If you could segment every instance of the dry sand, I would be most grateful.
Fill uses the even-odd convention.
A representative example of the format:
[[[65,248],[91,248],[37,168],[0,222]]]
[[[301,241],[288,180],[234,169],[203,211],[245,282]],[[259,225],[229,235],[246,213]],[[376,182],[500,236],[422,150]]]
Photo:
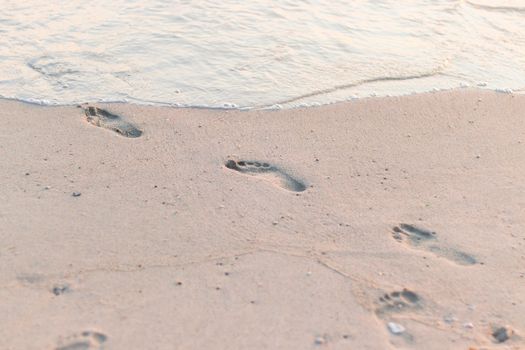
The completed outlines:
[[[83,110],[73,107],[43,107],[11,101],[0,101],[0,349],[405,349],[525,349],[525,97],[479,91],[456,91],[391,98],[379,98],[306,109],[249,112],[183,109],[114,104],[97,106],[123,117],[144,132],[140,137],[128,138],[88,122]],[[306,185],[306,191],[296,192],[293,183]]]

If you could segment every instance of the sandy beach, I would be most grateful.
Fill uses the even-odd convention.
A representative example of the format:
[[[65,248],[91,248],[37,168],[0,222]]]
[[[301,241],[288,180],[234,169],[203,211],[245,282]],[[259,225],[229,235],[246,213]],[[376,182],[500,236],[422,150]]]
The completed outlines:
[[[312,108],[271,111],[205,110],[116,104],[95,104],[141,131],[139,137],[125,137],[106,125],[94,126],[83,109],[73,106],[47,107],[6,100],[0,101],[0,344],[1,350],[160,349],[525,349],[525,96],[474,90],[458,90],[399,97],[373,98]]]

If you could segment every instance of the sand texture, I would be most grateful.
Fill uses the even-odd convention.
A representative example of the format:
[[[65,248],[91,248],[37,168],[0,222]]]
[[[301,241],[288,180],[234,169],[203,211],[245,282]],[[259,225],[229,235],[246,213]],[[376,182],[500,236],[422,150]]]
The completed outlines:
[[[103,104],[85,106],[45,107],[4,100],[0,102],[0,348],[6,350],[199,349],[525,349],[525,96],[466,90],[390,98],[376,98],[315,108],[273,111],[232,111]]]

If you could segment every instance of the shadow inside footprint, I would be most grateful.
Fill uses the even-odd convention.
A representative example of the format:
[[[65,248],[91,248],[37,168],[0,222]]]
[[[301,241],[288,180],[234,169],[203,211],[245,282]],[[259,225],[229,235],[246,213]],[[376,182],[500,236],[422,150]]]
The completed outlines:
[[[142,135],[142,131],[137,128],[132,124],[126,121],[121,117],[99,108],[90,106],[88,106],[84,109],[87,119],[87,121],[94,125],[115,131],[123,136],[133,138],[139,137]]]
[[[105,334],[97,332],[91,331],[83,331],[80,335],[76,335],[68,339],[67,343],[56,348],[56,350],[102,350],[102,345],[106,342],[107,338]]]
[[[448,247],[438,241],[436,232],[408,224],[401,223],[400,225],[393,228],[392,236],[396,241],[407,244],[412,247],[429,251],[437,255],[445,258],[461,265],[473,265],[477,263],[477,260],[471,255],[451,247]]]
[[[402,312],[408,310],[413,310],[421,308],[421,299],[418,294],[405,288],[400,291],[395,291],[390,293],[386,293],[379,298],[379,306],[376,310],[376,314],[379,316],[384,316],[389,314]]]
[[[301,192],[306,190],[306,185],[280,169],[265,162],[249,161],[242,160],[240,161],[228,160],[224,165],[229,169],[237,171],[243,174],[262,177],[272,181],[276,181],[281,187],[294,192]]]

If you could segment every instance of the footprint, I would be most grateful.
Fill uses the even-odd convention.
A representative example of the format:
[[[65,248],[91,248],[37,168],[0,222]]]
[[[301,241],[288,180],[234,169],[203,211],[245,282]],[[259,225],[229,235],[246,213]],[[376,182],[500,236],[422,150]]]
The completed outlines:
[[[421,308],[422,304],[422,300],[419,295],[414,292],[405,288],[400,291],[394,291],[390,293],[386,293],[378,299],[379,306],[375,311],[377,315],[383,317],[390,314],[394,313],[398,313],[409,310],[416,310]]]
[[[397,241],[409,245],[414,248],[426,250],[461,265],[473,265],[477,263],[476,258],[471,255],[451,247],[447,247],[440,243],[435,232],[408,224],[401,223],[400,225],[393,228],[392,236]]]
[[[94,125],[112,130],[126,137],[134,138],[142,136],[142,131],[137,128],[132,124],[124,120],[119,116],[111,113],[107,111],[96,107],[88,106],[84,108],[84,107],[79,106],[84,109],[87,119],[87,121]]]
[[[247,161],[243,160],[239,161],[229,160],[225,163],[226,167],[244,174],[260,177],[276,183],[284,189],[295,192],[301,192],[306,190],[306,185],[300,181],[294,178],[282,170],[268,163],[255,161]]]
[[[102,333],[91,331],[84,331],[79,335],[75,335],[67,339],[65,345],[61,345],[56,348],[56,350],[103,350],[103,343],[105,343],[107,339],[106,335]]]
[[[493,326],[493,328],[491,334],[493,342],[498,343],[503,343],[510,339],[514,338],[518,338],[515,333],[514,330],[509,327],[501,326]]]

